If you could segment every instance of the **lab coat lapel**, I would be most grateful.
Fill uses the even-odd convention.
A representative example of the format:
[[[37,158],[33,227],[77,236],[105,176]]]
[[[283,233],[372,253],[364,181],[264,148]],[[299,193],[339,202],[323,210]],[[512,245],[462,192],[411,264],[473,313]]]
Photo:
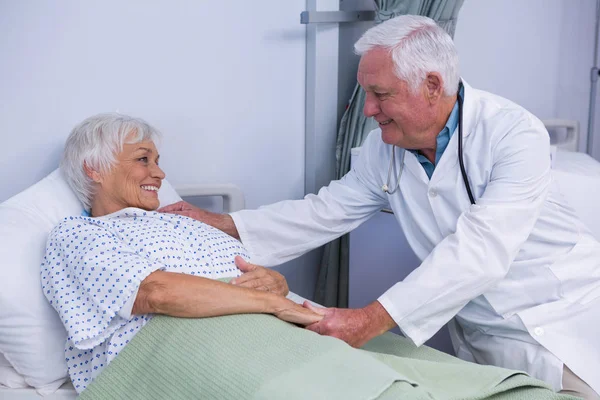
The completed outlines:
[[[458,132],[456,131],[450,139],[446,148],[434,170],[431,180],[430,185],[436,185],[448,172],[453,170],[458,167]]]
[[[429,182],[429,178],[426,173],[423,167],[417,159],[415,155],[411,152],[405,149],[406,154],[405,157],[405,169],[409,172],[421,182],[425,183],[426,186]]]
[[[430,185],[437,185],[439,181],[451,171],[455,173],[457,168],[459,168],[458,161],[458,124],[438,164],[435,169],[431,179]],[[474,129],[476,112],[476,94],[472,88],[463,80],[464,89],[463,118],[463,152],[466,152],[468,148],[468,138]]]

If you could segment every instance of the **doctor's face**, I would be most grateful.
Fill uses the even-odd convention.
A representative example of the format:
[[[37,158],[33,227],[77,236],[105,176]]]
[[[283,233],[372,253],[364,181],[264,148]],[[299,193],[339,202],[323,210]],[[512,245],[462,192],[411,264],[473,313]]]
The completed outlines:
[[[361,58],[356,78],[366,93],[364,112],[365,116],[372,117],[378,122],[382,132],[382,138],[385,143],[409,149],[422,149],[431,147],[435,141],[435,137],[432,138],[430,132],[435,124],[435,110],[425,96],[426,88],[424,82],[414,94],[407,83],[396,76],[394,70],[394,65],[389,51],[381,48],[375,48],[365,53]]]

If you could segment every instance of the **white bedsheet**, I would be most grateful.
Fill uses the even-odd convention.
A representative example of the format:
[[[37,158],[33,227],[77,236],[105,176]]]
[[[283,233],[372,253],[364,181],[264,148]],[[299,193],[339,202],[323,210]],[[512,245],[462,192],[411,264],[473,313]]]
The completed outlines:
[[[556,180],[561,191],[566,198],[567,202],[574,208],[581,220],[597,239],[600,240],[600,212],[598,212],[597,202],[600,197],[600,163],[588,155],[584,153],[557,151],[556,158],[553,168],[553,175]]]

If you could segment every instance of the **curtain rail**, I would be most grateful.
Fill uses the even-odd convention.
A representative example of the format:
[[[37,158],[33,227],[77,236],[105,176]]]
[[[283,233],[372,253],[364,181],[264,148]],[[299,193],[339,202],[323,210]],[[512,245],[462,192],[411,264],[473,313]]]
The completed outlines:
[[[366,21],[373,21],[375,18],[375,11],[305,11],[300,14],[301,24],[324,23],[342,23]]]

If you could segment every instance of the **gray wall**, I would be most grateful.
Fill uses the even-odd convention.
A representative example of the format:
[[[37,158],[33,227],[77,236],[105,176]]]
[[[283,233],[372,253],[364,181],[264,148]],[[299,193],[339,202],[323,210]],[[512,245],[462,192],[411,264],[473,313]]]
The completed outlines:
[[[3,145],[0,149],[0,202],[29,186],[56,167],[64,140],[75,123],[96,112],[117,110],[146,118],[164,132],[161,160],[171,183],[231,182],[243,188],[249,209],[280,200],[301,198],[305,192],[305,133],[307,28],[299,24],[299,14],[309,6],[331,8],[332,0],[242,1],[226,2],[113,0],[99,1],[0,0],[0,135]],[[541,117],[576,118],[585,129],[593,39],[594,0],[466,0],[461,12],[455,39],[460,52],[463,75],[473,85],[496,92],[523,105]],[[319,68],[335,68],[321,73],[334,78],[335,84],[314,86],[313,91],[327,106],[321,117],[328,128],[315,133],[313,147],[319,151],[316,160],[327,168],[311,170],[316,187],[333,176],[334,147],[337,124],[354,87],[358,59],[352,52],[352,44],[371,23],[367,22],[321,28],[328,46],[336,53],[319,57]],[[312,298],[320,257],[314,254],[280,267],[297,293]],[[344,0],[333,3],[342,10],[374,8],[371,0]],[[325,57],[337,60],[328,66]],[[600,139],[595,142],[600,152]]]
[[[587,130],[590,81],[590,70],[593,64],[593,54],[596,0],[466,0],[460,12],[455,40],[459,53],[462,76],[473,86],[496,93],[523,106],[542,119],[556,118],[580,121],[581,134],[580,149],[585,152]],[[596,158],[600,157],[600,139],[595,139]],[[596,119],[600,119],[599,110],[595,109]],[[596,128],[596,137],[600,136],[600,128]]]
[[[304,194],[305,90],[306,28],[299,23],[299,15],[305,8],[305,0],[220,1],[116,0],[89,1],[67,0],[0,0],[0,139],[0,202],[34,183],[56,168],[65,138],[76,123],[95,113],[116,110],[144,118],[164,132],[164,139],[160,145],[161,163],[171,183],[235,183],[245,192],[247,207],[251,208],[285,199],[301,198]],[[311,298],[316,276],[316,265],[312,261],[305,272],[291,264],[280,267],[289,278],[292,289]]]

